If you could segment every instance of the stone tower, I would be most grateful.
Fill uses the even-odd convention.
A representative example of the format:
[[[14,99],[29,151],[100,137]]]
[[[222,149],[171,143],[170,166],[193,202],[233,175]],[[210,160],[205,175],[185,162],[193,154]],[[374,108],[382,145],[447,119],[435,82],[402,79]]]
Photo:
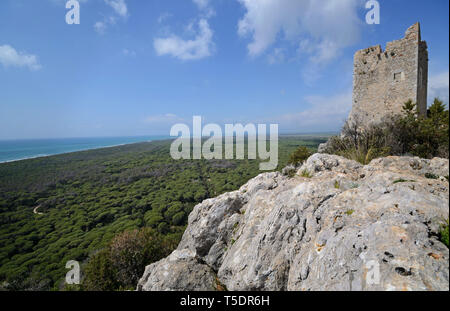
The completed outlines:
[[[420,25],[417,23],[406,30],[405,38],[387,43],[386,50],[382,49],[380,45],[357,51],[354,57],[353,90],[353,106],[349,118],[350,122],[357,120],[363,124],[381,121],[384,116],[400,113],[404,103],[411,99],[416,104],[420,115],[426,116],[427,110],[428,57],[427,45],[425,41],[421,41]]]

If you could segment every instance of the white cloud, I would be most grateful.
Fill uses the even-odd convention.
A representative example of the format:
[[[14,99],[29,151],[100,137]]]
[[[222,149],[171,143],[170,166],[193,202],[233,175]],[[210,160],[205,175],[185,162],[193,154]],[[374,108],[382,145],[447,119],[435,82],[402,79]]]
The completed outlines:
[[[209,18],[215,15],[215,10],[211,7],[210,2],[210,0],[193,0],[193,1],[197,6],[204,16],[205,18]]]
[[[157,20],[158,24],[161,24],[162,23],[171,17],[172,17],[172,14],[170,13],[166,12],[164,13],[163,13],[159,16]]]
[[[361,22],[357,15],[357,9],[362,1],[356,0],[266,0],[238,0],[246,10],[246,15],[238,22],[238,34],[242,37],[251,37],[252,41],[247,45],[249,56],[258,56],[267,50],[279,40],[285,40],[298,46],[299,52],[308,54],[312,63],[326,63],[337,57],[342,49],[355,43],[359,39]]]
[[[94,28],[96,32],[102,35],[105,34],[108,27],[116,24],[118,18],[126,19],[129,16],[128,11],[127,5],[125,1],[126,0],[104,0],[106,4],[113,8],[115,14],[107,16],[103,18],[103,21],[98,21],[94,24]]]
[[[153,44],[156,52],[158,56],[167,55],[183,60],[196,60],[208,57],[212,54],[214,49],[213,32],[208,21],[215,13],[214,9],[211,7],[210,0],[193,0],[193,3],[197,6],[200,11],[198,22],[190,22],[185,28],[185,36],[194,38],[187,39],[173,34],[166,30],[170,35],[165,37],[155,38]],[[158,23],[162,23],[170,15],[167,12],[158,18]]]
[[[326,96],[308,96],[304,98],[305,103],[310,107],[301,112],[285,114],[275,118],[274,120],[270,120],[270,122],[278,122],[284,130],[297,131],[317,131],[319,132],[336,130],[340,129],[347,118],[351,109],[352,103],[352,91],[328,97]]]
[[[107,4],[113,8],[117,15],[121,16],[122,17],[127,17],[128,13],[128,9],[125,0],[105,0],[106,4]]]
[[[430,76],[429,80],[428,99],[428,103],[431,104],[436,97],[440,98],[442,100],[448,105],[449,101],[449,71],[447,70],[446,72],[442,72],[442,73]]]
[[[101,21],[94,23],[94,28],[96,32],[100,34],[104,34],[106,32],[107,26],[106,22],[99,22]]]
[[[284,62],[285,58],[286,58],[285,54],[285,50],[282,48],[275,48],[271,54],[269,55],[268,56],[268,60],[269,64],[275,64]]]
[[[208,7],[209,5],[209,0],[193,0],[193,1],[200,9],[204,9]]]
[[[154,39],[154,47],[157,55],[168,55],[183,60],[195,60],[204,58],[210,56],[214,47],[214,44],[212,40],[213,34],[208,22],[206,19],[200,19],[198,23],[198,29],[193,39],[184,39],[174,35],[164,38],[158,38]],[[191,26],[190,30],[195,32]]]
[[[31,70],[38,70],[42,68],[42,67],[39,63],[37,56],[23,52],[19,52],[9,45],[0,45],[0,62],[3,66],[8,67],[27,67]]]

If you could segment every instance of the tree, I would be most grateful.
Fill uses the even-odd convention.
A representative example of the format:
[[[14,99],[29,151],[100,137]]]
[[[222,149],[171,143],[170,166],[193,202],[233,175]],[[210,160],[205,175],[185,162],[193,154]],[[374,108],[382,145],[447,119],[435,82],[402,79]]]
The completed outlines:
[[[399,129],[398,133],[399,139],[403,146],[403,152],[412,154],[424,158],[431,158],[437,156],[448,158],[448,150],[449,142],[448,129],[449,115],[442,101],[436,98],[428,111],[428,117],[418,116],[417,109],[415,105],[410,101],[406,103],[403,108],[404,116],[398,119],[396,123]]]

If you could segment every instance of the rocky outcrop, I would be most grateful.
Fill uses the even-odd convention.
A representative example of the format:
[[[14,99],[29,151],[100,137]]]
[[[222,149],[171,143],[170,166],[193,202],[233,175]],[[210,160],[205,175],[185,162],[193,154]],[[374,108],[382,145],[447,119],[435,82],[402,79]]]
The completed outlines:
[[[441,226],[449,217],[448,160],[440,159],[427,160],[410,157],[391,157],[376,159],[366,166],[337,156],[316,153],[306,161],[293,178],[278,173],[262,174],[251,180],[237,191],[206,200],[195,207],[189,218],[189,223],[177,250],[168,257],[147,267],[137,290],[205,290],[218,289],[239,290],[443,290],[449,290],[449,249],[437,239]]]

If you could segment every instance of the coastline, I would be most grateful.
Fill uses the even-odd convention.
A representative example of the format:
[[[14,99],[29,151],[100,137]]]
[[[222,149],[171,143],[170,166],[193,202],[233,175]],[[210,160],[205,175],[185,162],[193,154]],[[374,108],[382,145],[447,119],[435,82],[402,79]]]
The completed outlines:
[[[117,147],[136,144],[145,143],[149,143],[154,141],[168,139],[168,137],[159,137],[161,138],[156,138],[148,140],[137,141],[133,142],[102,146],[94,147],[82,148],[80,149],[63,152],[59,152],[48,154],[40,154],[32,156],[19,158],[10,160],[0,160],[0,165],[2,164],[11,163],[28,160],[43,158],[45,158],[53,156],[62,155],[79,152],[94,150],[104,149]]]
[[[173,139],[173,137],[167,136],[156,136],[153,138],[149,136],[150,139],[145,139],[141,140],[122,143],[108,145],[104,145],[93,147],[89,147],[72,150],[68,151],[49,153],[40,153],[35,155],[22,157],[13,159],[3,160],[0,159],[0,164],[13,163],[15,162],[29,160],[42,158],[73,153],[94,150],[117,147],[142,143],[147,143],[160,140]],[[303,137],[307,138],[316,137],[318,138],[329,137],[333,135],[333,133],[324,132],[326,133],[284,133],[279,135],[279,137]],[[115,139],[115,137],[107,137],[104,139]],[[69,139],[84,139],[82,138],[66,138]],[[9,142],[7,141],[0,141],[0,148],[2,142]],[[88,139],[97,139],[95,138],[85,138]],[[129,137],[132,138],[138,138],[136,137]]]

